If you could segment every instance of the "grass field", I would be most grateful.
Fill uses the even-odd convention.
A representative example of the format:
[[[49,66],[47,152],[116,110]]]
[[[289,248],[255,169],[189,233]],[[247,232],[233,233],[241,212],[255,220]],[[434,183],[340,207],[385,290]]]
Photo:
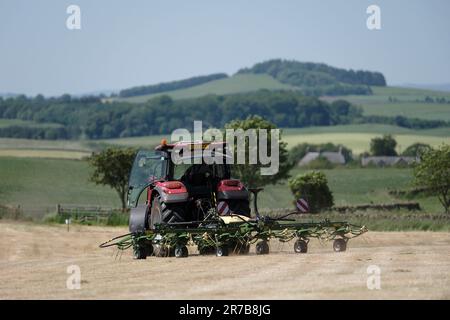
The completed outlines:
[[[24,209],[28,209],[33,212],[40,208],[48,208],[53,209],[57,203],[87,204],[119,207],[119,199],[114,191],[106,187],[97,186],[88,181],[90,167],[85,161],[52,159],[36,159],[5,157],[0,157],[0,204],[21,205]],[[388,168],[384,169],[355,169],[343,168],[324,171],[328,178],[330,187],[334,195],[336,205],[368,203],[372,201],[376,203],[386,203],[399,201],[388,194],[389,189],[409,188],[413,172],[409,169]],[[278,185],[268,186],[261,196],[260,203],[260,208],[281,208],[292,207],[293,197],[285,181]],[[435,212],[440,212],[440,207],[436,199],[430,198],[419,199],[425,210]],[[294,175],[305,172],[304,170],[294,169],[291,174]]]
[[[241,74],[227,78],[213,81],[200,85],[189,88],[147,95],[125,98],[118,98],[114,100],[125,101],[134,103],[143,102],[160,95],[168,95],[175,99],[193,98],[211,94],[224,95],[236,93],[256,91],[260,89],[278,90],[282,89],[289,90],[298,90],[298,88],[282,83],[275,79],[267,75]]]
[[[450,143],[450,130],[446,128],[441,128],[426,130],[413,130],[396,126],[372,124],[362,124],[360,125],[347,125],[323,127],[315,127],[296,129],[283,129],[283,140],[287,142],[289,148],[301,143],[323,143],[330,142],[343,144],[353,150],[353,154],[357,155],[365,151],[369,151],[370,144],[370,140],[375,137],[384,134],[393,134],[398,143],[398,151],[404,150],[408,146],[416,142],[421,142],[436,146],[442,143]],[[155,136],[149,136],[115,139],[97,140],[96,142],[126,146],[147,147],[158,144],[162,138],[167,138],[170,142],[170,135],[159,135]]]
[[[355,168],[351,169],[343,168],[342,169],[322,170],[326,175],[328,180],[329,186],[333,194],[336,206],[360,204],[372,202],[375,203],[390,203],[397,202],[400,200],[388,194],[388,191],[394,189],[404,189],[411,188],[412,176],[412,169],[384,168],[385,169],[376,168]],[[281,184],[266,186],[260,201],[260,208],[270,208],[285,207],[293,207],[293,203],[294,199],[286,182],[281,183]],[[430,212],[441,212],[442,210],[437,199],[433,198],[420,198],[415,201],[419,201],[424,210]],[[291,171],[291,177],[307,172],[307,170],[297,168]]]
[[[114,227],[72,226],[69,233],[63,225],[51,225],[4,222],[0,224],[0,299],[231,299],[450,299],[450,256],[447,251],[450,244],[450,232],[369,232],[349,241],[347,252],[332,252],[331,243],[312,239],[306,254],[294,254],[293,241],[286,243],[270,241],[270,255],[256,255],[253,244],[248,255],[231,255],[227,257],[199,256],[194,246],[189,246],[190,257],[185,259],[149,257],[145,260],[133,260],[130,249],[118,256],[115,248],[99,249],[98,244],[129,231],[126,227]],[[68,278],[67,267],[75,264],[81,268],[81,286],[79,290],[68,290],[66,285]],[[381,290],[367,290],[368,268],[371,264],[381,268]]]
[[[398,151],[400,152],[410,145],[416,142],[428,143],[433,146],[450,142],[450,130],[446,128],[440,128],[425,130],[413,130],[396,126],[373,124],[361,124],[359,125],[347,125],[323,127],[313,127],[297,129],[283,129],[283,140],[287,142],[289,148],[301,143],[321,143],[330,142],[342,144],[353,150],[355,156],[369,149],[370,141],[373,137],[392,133],[398,142]],[[136,147],[151,148],[160,143],[162,138],[167,138],[170,142],[170,134],[160,135],[124,138],[80,141],[68,140],[34,140],[22,139],[0,138],[0,156],[27,157],[52,158],[63,158],[80,159],[88,155],[93,151],[108,145],[131,146]]]
[[[89,167],[86,161],[72,160],[25,158],[0,157],[0,203],[15,205],[20,204],[24,209],[26,214],[28,212],[43,214],[48,209],[53,210],[58,203],[75,204],[88,204],[110,206],[118,207],[120,204],[119,199],[111,189],[93,184],[88,181],[89,173]]]
[[[340,99],[344,99],[362,107],[365,115],[395,116],[399,115],[412,118],[417,118],[431,120],[443,120],[450,121],[450,104],[417,102],[416,100],[423,101],[428,96],[434,99],[443,97],[450,102],[450,93],[419,89],[392,87],[372,87],[373,95],[354,95],[335,97],[324,97],[323,99],[329,101]],[[389,97],[397,99],[398,102],[390,102]]]

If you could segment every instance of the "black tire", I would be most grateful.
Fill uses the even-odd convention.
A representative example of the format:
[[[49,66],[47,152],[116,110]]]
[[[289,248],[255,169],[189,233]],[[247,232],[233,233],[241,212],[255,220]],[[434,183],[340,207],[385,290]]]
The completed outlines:
[[[217,247],[216,252],[216,256],[219,257],[228,256],[229,252],[228,251],[228,247],[224,246],[220,246],[222,247]]]
[[[153,247],[150,241],[144,240],[142,240],[133,246],[133,251],[135,259],[146,259],[147,256],[151,256],[153,253]]]
[[[242,255],[249,254],[250,250],[250,245],[248,244],[244,245],[242,245],[239,250],[239,254],[244,254]]]
[[[186,246],[179,246],[181,247],[176,247],[174,253],[175,257],[180,258],[188,257],[188,250]]]
[[[335,239],[333,243],[333,248],[335,252],[342,252],[346,251],[347,243],[348,242],[344,239]]]
[[[245,244],[240,243],[236,244],[232,244],[230,247],[229,245],[229,251],[232,251],[233,253],[240,254],[244,255],[249,253],[250,249],[250,245],[249,244]]]
[[[297,253],[307,253],[308,251],[308,244],[305,240],[299,239],[294,243],[294,251]]]
[[[261,241],[256,244],[256,254],[259,255],[264,254],[268,254],[269,252],[269,246],[267,241]]]
[[[153,247],[153,252],[156,257],[171,257],[175,256],[175,248],[172,247],[170,248],[165,245],[158,244],[154,244]]]
[[[133,248],[134,258],[137,260],[146,259],[147,255],[147,249],[145,247],[141,246],[137,246]]]
[[[158,196],[153,199],[149,216],[148,217],[148,223],[149,229],[155,229],[155,224],[167,224],[177,222],[185,222],[184,215],[180,208],[173,208],[166,205],[160,201],[160,197]]]
[[[200,255],[211,255],[216,253],[216,249],[215,247],[211,247],[207,246],[205,247],[199,248],[198,251]]]

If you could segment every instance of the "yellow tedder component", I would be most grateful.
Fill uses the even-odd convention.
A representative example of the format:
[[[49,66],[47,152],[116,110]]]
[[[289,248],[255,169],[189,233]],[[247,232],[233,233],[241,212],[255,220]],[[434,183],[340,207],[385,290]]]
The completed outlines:
[[[226,224],[232,223],[236,223],[250,220],[250,218],[242,215],[233,214],[233,215],[220,216],[220,219]]]

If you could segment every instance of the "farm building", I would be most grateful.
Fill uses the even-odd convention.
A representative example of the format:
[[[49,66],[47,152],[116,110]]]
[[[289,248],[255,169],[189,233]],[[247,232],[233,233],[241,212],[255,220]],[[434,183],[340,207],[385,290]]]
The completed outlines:
[[[414,163],[415,162],[419,162],[420,160],[421,159],[415,157],[399,156],[371,156],[367,157],[362,157],[361,160],[361,165],[363,166],[367,166],[371,164],[374,165],[381,167],[397,165],[410,165]]]
[[[338,152],[309,152],[300,160],[298,164],[299,166],[303,166],[307,165],[312,161],[320,157],[327,159],[330,162],[334,164],[345,164],[346,162],[345,158],[340,151]]]

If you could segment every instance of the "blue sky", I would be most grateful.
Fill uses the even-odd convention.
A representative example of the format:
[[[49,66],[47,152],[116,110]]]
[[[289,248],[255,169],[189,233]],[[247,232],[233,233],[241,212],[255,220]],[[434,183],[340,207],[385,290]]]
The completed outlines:
[[[209,0],[169,1],[42,0],[38,1],[0,0],[0,92],[57,95],[67,92],[74,94],[107,89],[119,89],[137,85],[150,84],[217,72],[234,73],[239,69],[274,57],[326,63],[338,67],[382,71],[390,84],[407,83],[450,83],[450,0],[403,0],[387,1],[371,0],[319,1],[283,0],[213,1]],[[381,7],[381,30],[371,31],[366,28],[366,9],[371,3]],[[81,30],[67,30],[66,25],[66,9],[71,3],[81,7]]]

